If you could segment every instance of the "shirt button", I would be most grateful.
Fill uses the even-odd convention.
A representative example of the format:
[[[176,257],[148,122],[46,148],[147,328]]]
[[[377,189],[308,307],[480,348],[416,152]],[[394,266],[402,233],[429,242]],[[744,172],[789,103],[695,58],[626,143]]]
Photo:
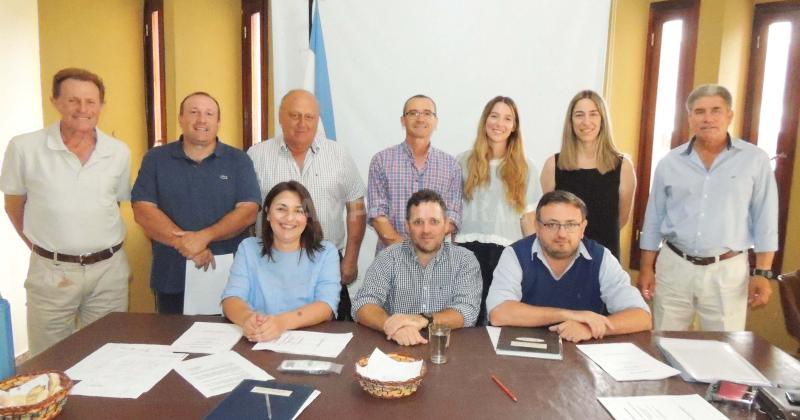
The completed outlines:
[[[424,285],[423,290],[427,290],[427,286],[425,286]]]
[[[697,237],[701,236],[701,232],[697,232],[697,235],[695,236],[699,236]]]
[[[708,194],[704,194],[703,197],[704,198],[708,198]]]

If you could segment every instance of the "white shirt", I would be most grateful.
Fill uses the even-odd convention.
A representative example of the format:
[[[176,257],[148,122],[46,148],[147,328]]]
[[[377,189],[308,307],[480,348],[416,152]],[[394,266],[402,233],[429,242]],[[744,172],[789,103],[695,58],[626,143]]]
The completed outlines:
[[[469,201],[464,198],[462,224],[455,241],[461,243],[474,241],[507,246],[518,240],[522,239],[521,218],[524,214],[534,211],[542,194],[540,184],[538,180],[539,172],[537,168],[530,159],[526,159],[528,166],[528,175],[525,196],[526,206],[520,214],[509,202],[506,197],[506,188],[497,171],[502,159],[494,159],[490,161],[489,176],[489,184],[477,187],[473,191],[473,198]],[[469,172],[467,162],[472,151],[470,150],[459,155],[457,159],[462,171],[462,177],[465,183]]]
[[[113,246],[122,242],[125,236],[125,226],[120,216],[118,202],[130,200],[130,151],[124,143],[107,135],[96,128],[97,143],[87,162],[83,166],[75,154],[65,147],[58,122],[44,129],[14,137],[8,144],[0,177],[0,189],[7,195],[27,195],[24,211],[23,233],[34,244],[47,250],[67,254],[77,255],[96,252]]]
[[[293,180],[300,182],[309,191],[319,218],[325,239],[331,241],[341,251],[345,246],[346,231],[345,216],[345,204],[363,197],[366,189],[352,158],[341,145],[334,141],[319,137],[315,138],[306,154],[302,170],[298,166],[291,152],[286,145],[281,134],[272,139],[253,145],[247,152],[254,164],[261,191],[262,204],[268,192],[278,183]],[[258,216],[256,232],[260,237],[262,218]]]

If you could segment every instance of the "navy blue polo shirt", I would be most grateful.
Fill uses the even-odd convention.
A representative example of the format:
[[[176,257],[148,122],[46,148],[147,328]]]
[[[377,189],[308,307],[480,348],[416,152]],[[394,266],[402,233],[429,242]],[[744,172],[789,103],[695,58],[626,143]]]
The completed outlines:
[[[242,151],[218,141],[212,154],[199,163],[192,160],[184,153],[182,136],[179,140],[151,149],[144,157],[136,180],[131,193],[131,202],[144,201],[156,204],[177,226],[186,231],[197,231],[214,224],[234,209],[237,203],[252,202],[260,205],[260,189],[251,159]],[[184,292],[186,259],[176,249],[153,240],[152,245],[153,256],[150,285],[154,289],[163,293],[179,294]],[[208,246],[214,255],[233,253],[238,245],[247,235],[243,234],[230,239],[213,242]]]

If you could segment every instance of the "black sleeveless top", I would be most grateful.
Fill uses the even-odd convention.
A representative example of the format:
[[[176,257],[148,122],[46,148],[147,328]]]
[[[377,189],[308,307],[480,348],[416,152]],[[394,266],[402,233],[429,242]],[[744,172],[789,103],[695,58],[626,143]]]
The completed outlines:
[[[559,154],[555,154],[555,188],[573,193],[584,201],[588,210],[588,224],[585,232],[585,236],[598,242],[610,250],[615,257],[619,260],[619,190],[622,161],[621,156],[615,169],[602,175],[597,169],[582,169],[563,171],[558,168]]]

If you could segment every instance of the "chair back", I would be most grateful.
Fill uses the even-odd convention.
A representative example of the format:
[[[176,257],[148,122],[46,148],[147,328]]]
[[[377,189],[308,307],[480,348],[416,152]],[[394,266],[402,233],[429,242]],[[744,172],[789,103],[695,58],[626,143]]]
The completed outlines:
[[[792,336],[800,341],[800,269],[792,273],[783,274],[778,277],[781,296],[781,300],[787,331]]]
[[[0,335],[0,381],[15,374],[15,362],[13,342],[13,335],[11,323],[10,308],[9,302],[0,296],[0,328],[2,328],[2,335]]]

